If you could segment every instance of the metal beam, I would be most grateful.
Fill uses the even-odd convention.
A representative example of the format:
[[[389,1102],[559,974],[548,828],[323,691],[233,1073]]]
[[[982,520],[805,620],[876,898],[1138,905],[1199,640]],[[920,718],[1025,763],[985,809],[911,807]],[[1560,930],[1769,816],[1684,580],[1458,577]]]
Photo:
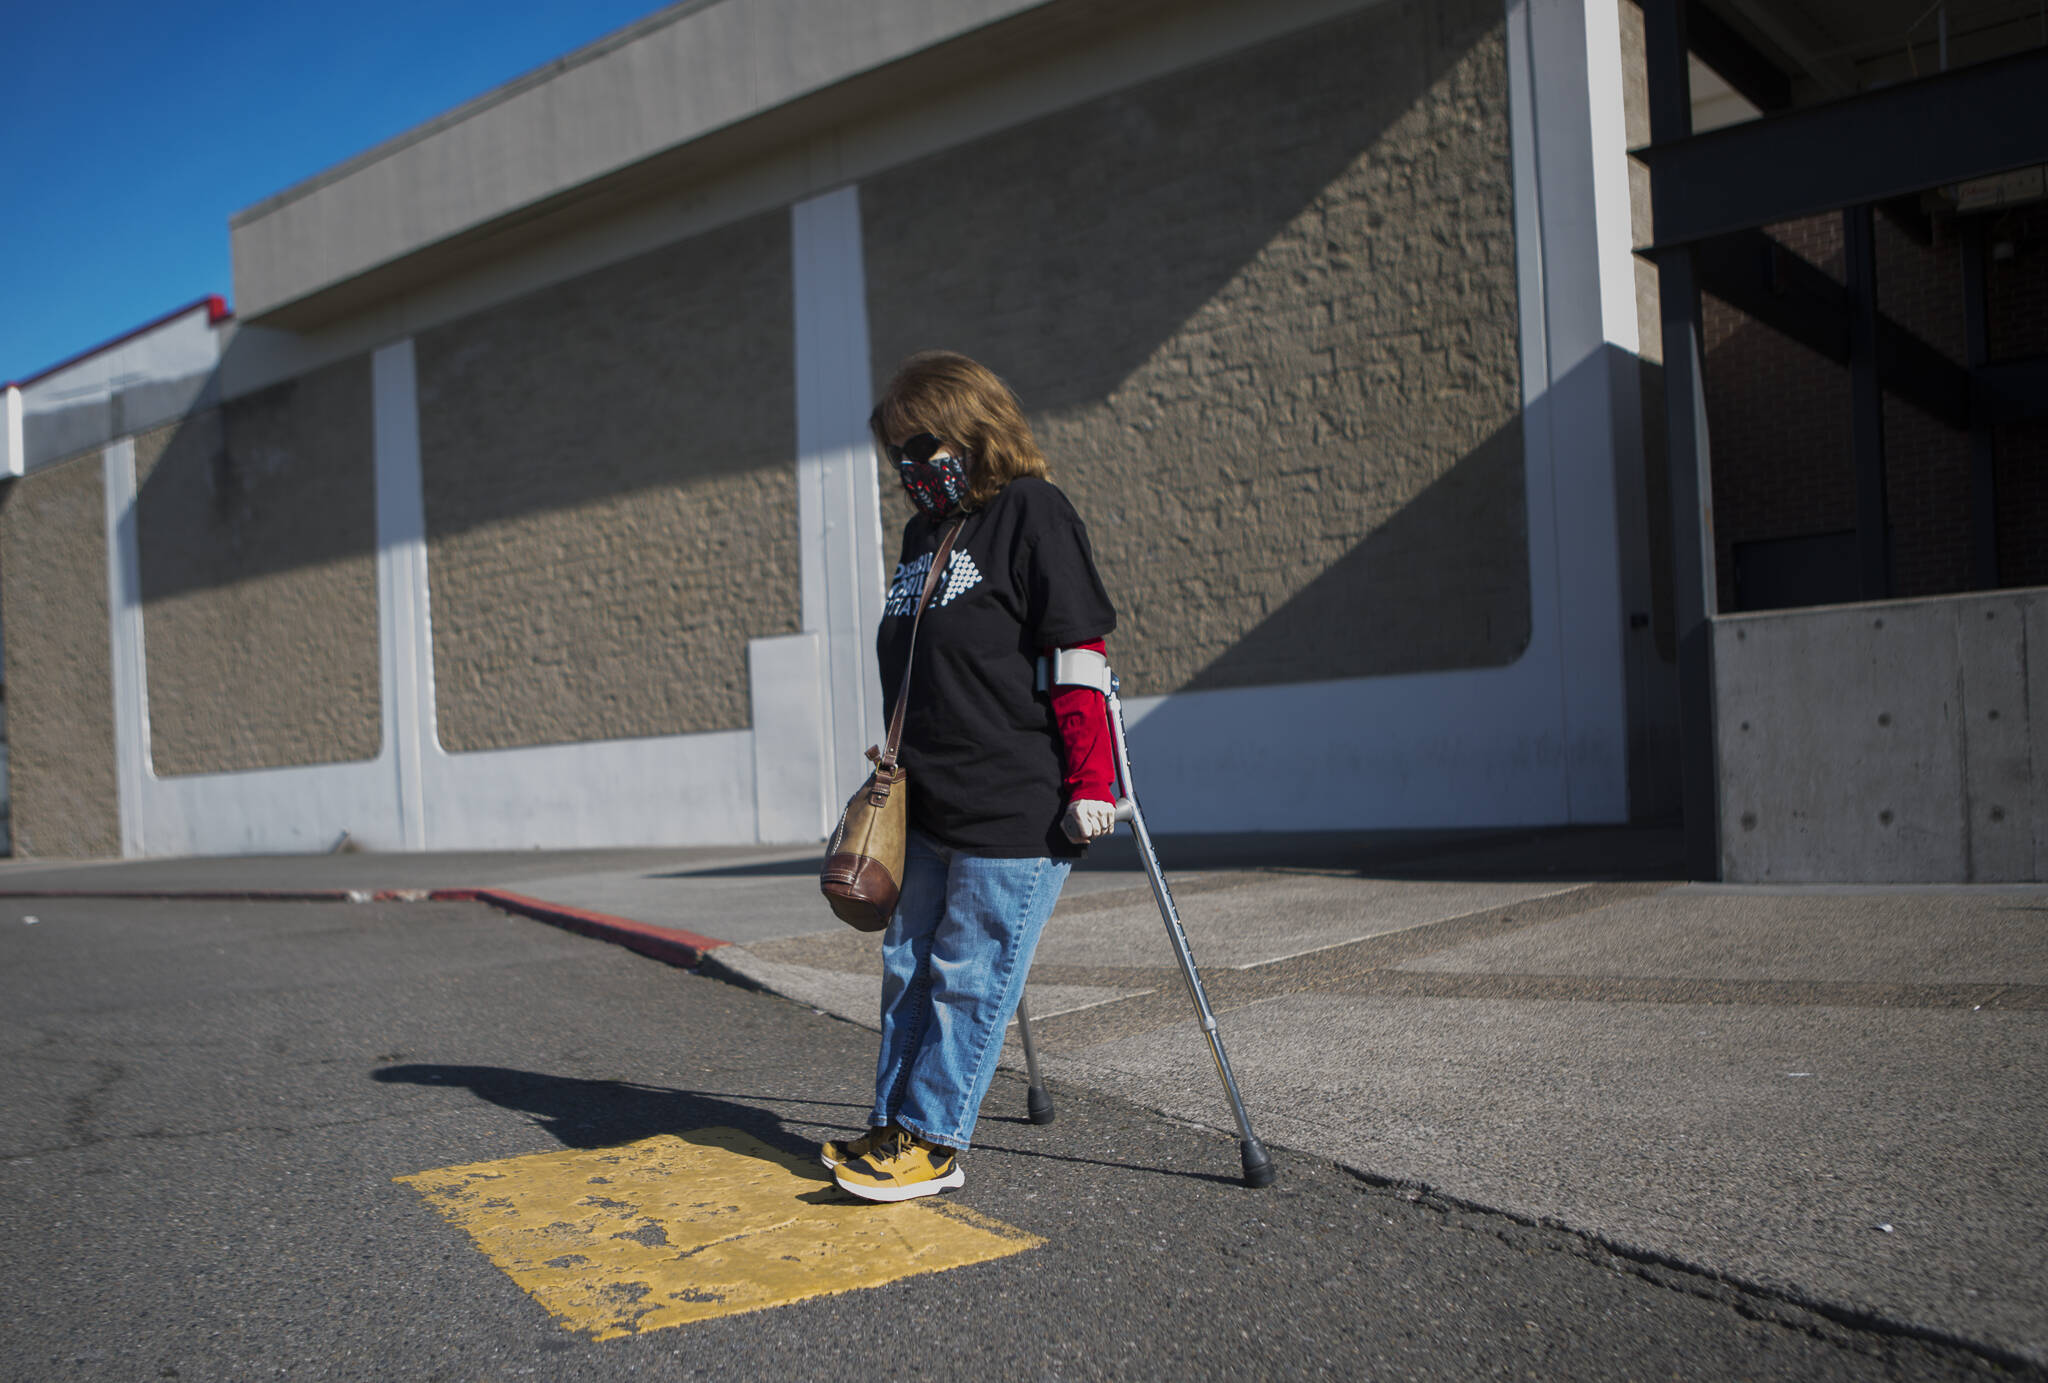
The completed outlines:
[[[1982,217],[1969,217],[1964,220],[1961,248],[1966,347],[1973,385],[1972,418],[1971,512],[1973,585],[1980,590],[1996,589],[1999,583],[1997,549],[1995,439],[1988,401],[1977,394],[1986,384],[1985,373],[1989,352],[1985,227]]]
[[[1891,582],[1884,443],[1883,390],[1879,374],[1876,291],[1874,212],[1868,204],[1842,211],[1847,284],[1852,410],[1852,450],[1855,479],[1857,547],[1861,595],[1864,600],[1889,599]]]
[[[1663,249],[1734,231],[1922,191],[1933,187],[2048,161],[2048,120],[2042,116],[2043,91],[2048,89],[2048,48],[2038,48],[1997,60],[1685,138],[1660,139],[1637,153],[1649,168],[1652,187],[1654,248]]]
[[[1761,231],[1745,231],[1703,242],[1695,248],[1701,289],[1840,365],[1851,364],[1851,309],[1845,286]],[[1888,317],[1876,316],[1876,371],[1883,388],[1959,431],[1971,427],[1972,385],[1968,371]]]
[[[1681,783],[1687,878],[1705,881],[1720,879],[1720,788],[1712,656],[1713,617],[1718,603],[1712,518],[1712,481],[1704,396],[1704,357],[1700,296],[1693,248],[1682,246],[1657,255],[1672,545],[1671,551],[1678,690]],[[1644,0],[1646,59],[1653,138],[1661,142],[1683,139],[1691,129],[1686,6],[1681,0]]]
[[[1691,103],[1690,68],[1687,60],[1690,44],[1689,21],[1694,6],[1675,0],[1642,0],[1645,28],[1645,59],[1653,147],[1678,142],[1691,135]]]

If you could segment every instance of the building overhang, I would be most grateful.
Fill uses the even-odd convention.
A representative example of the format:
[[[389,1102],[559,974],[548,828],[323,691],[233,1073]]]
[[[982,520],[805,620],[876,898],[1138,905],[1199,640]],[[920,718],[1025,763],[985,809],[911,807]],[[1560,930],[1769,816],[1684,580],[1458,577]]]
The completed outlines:
[[[1170,0],[882,0],[855,6],[836,0],[686,0],[243,211],[231,219],[235,303],[243,321],[303,331],[779,148],[816,137],[892,103],[915,101],[1128,24]]]
[[[165,314],[100,345],[77,354],[25,380],[0,386],[0,480],[17,478],[44,465],[102,446],[119,436],[155,426],[203,405],[210,397],[222,342],[234,316],[220,297],[208,296]]]

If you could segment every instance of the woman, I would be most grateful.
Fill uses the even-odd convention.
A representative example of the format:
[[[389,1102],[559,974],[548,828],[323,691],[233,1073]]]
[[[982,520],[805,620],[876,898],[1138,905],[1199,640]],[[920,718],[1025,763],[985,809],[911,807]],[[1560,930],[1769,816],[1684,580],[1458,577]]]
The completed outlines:
[[[882,1036],[869,1134],[848,1142],[827,1142],[820,1155],[844,1189],[865,1199],[896,1202],[962,1185],[960,1159],[998,1064],[1005,1029],[1019,1001],[1036,944],[1075,857],[1113,827],[1111,755],[1102,694],[1086,687],[1037,691],[1037,660],[1059,648],[1101,648],[1116,620],[1077,513],[1046,477],[1046,466],[1013,394],[991,371],[960,354],[928,351],[905,361],[870,417],[871,431],[918,511],[908,522],[877,638],[883,690],[893,712],[926,573],[946,530],[960,526],[949,561],[917,633],[900,754],[909,774],[909,834],[900,900],[884,935]]]

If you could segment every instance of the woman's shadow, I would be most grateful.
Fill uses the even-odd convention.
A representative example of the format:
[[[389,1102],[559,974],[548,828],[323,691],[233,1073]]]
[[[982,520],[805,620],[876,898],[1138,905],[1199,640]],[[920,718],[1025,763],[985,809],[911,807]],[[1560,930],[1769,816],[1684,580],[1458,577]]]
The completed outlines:
[[[581,1149],[608,1148],[663,1134],[686,1135],[712,1127],[734,1127],[776,1148],[799,1155],[807,1165],[818,1147],[813,1134],[792,1132],[775,1110],[720,1092],[686,1091],[631,1082],[561,1077],[501,1067],[420,1063],[380,1067],[371,1074],[377,1082],[462,1088],[490,1103],[529,1115],[537,1125],[566,1146]],[[1005,1149],[1068,1164],[1137,1171],[1218,1184],[1235,1184],[1236,1178],[1220,1174],[1160,1168],[1033,1149]],[[774,1099],[818,1109],[850,1109],[859,1114],[835,1122],[866,1126],[866,1103],[762,1095],[753,1099]],[[1026,1119],[998,1116],[984,1117],[984,1123],[1029,1127]]]
[[[714,1126],[736,1127],[772,1145],[798,1152],[815,1146],[809,1139],[792,1133],[775,1110],[720,1093],[679,1090],[624,1081],[571,1078],[495,1066],[412,1063],[373,1070],[372,1078],[383,1083],[429,1085],[466,1089],[484,1101],[529,1115],[538,1126],[569,1148],[605,1148],[662,1134],[679,1134]],[[838,1102],[803,1100],[805,1105],[830,1106]]]

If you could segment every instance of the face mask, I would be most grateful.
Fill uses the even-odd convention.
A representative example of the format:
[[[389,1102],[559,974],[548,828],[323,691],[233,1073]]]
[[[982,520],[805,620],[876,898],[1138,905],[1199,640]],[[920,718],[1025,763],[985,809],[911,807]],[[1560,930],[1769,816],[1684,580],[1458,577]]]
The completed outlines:
[[[908,495],[920,512],[934,520],[942,519],[956,509],[968,492],[965,464],[958,458],[941,450],[921,461],[905,457],[898,460],[899,476]]]

